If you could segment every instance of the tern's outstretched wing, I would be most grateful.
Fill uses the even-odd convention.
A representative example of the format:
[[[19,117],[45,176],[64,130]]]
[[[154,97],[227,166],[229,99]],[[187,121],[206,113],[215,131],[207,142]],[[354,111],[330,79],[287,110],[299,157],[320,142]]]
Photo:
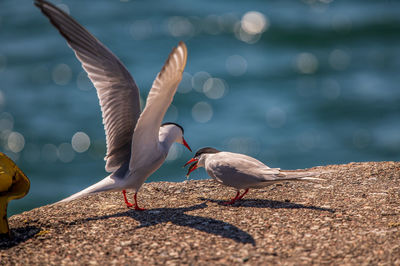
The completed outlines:
[[[162,69],[158,74],[153,84],[146,101],[146,105],[137,123],[133,136],[132,151],[130,165],[131,171],[136,166],[140,167],[142,165],[141,160],[146,160],[150,158],[143,158],[142,154],[146,154],[146,150],[151,149],[156,149],[157,147],[160,126],[164,116],[173,99],[177,88],[182,78],[183,71],[186,64],[187,54],[187,50],[186,45],[181,41],[178,46],[173,49]],[[158,154],[155,150],[153,154]]]
[[[140,114],[139,91],[133,79],[127,70],[118,58],[107,48],[84,28],[67,14],[49,2],[42,0],[36,0],[35,5],[39,7],[44,15],[48,17],[50,21],[59,31],[66,40],[75,53],[96,89],[100,103],[106,135],[107,148],[106,161],[106,170],[110,172],[114,171],[130,159],[132,136],[135,127]]]

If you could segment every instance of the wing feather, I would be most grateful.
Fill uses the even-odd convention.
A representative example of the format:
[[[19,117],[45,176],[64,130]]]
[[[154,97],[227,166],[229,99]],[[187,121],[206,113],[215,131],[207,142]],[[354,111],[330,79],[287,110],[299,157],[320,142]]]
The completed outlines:
[[[209,175],[217,180],[217,181],[226,185],[234,187],[238,189],[257,186],[259,184],[268,180],[275,180],[275,177],[280,174],[280,168],[270,168],[261,162],[249,156],[241,154],[228,152],[219,152],[211,155],[206,159],[205,168]]]
[[[130,164],[130,169],[133,170],[135,165],[141,165],[141,160],[146,160],[140,155],[145,154],[145,149],[157,149],[159,130],[164,116],[173,99],[177,88],[182,78],[182,75],[186,64],[187,56],[187,50],[186,45],[182,42],[180,42],[177,47],[172,50],[162,69],[158,74],[154,82],[147,98],[145,107],[138,121],[133,135],[132,152]]]
[[[139,90],[134,80],[120,60],[107,48],[84,28],[67,14],[49,2],[42,0],[36,0],[35,4],[57,29],[66,40],[75,53],[96,89],[102,112],[103,122],[106,134],[107,152],[105,159],[106,161],[106,170],[111,172],[116,170],[130,159],[131,147],[133,133],[140,113]]]

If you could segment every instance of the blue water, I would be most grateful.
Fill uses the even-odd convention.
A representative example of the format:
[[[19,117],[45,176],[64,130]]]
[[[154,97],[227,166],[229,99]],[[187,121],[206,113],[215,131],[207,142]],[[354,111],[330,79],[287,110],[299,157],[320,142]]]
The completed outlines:
[[[74,0],[63,2],[59,0],[53,3],[68,7],[72,15],[118,56],[132,73],[145,99],[155,76],[162,66],[172,47],[182,40],[187,43],[189,55],[184,78],[165,120],[178,122],[185,127],[185,138],[194,150],[206,146],[248,154],[261,160],[270,166],[292,169],[357,161],[400,160],[400,1],[316,0],[292,1],[185,1],[181,0],[159,1],[138,1]],[[31,191],[25,198],[9,203],[9,215],[56,201],[80,190],[106,176],[104,169],[105,138],[96,91],[85,78],[80,65],[64,40],[30,1],[2,0],[0,7],[0,150],[12,157],[31,180]],[[181,166],[193,155],[179,145],[174,145],[168,161],[147,181],[184,181],[185,170]],[[72,148],[71,140],[76,132],[84,132],[90,139],[89,150],[79,153]],[[201,169],[193,174],[193,178],[207,178],[205,171]],[[256,19],[256,23],[246,27],[248,17]]]

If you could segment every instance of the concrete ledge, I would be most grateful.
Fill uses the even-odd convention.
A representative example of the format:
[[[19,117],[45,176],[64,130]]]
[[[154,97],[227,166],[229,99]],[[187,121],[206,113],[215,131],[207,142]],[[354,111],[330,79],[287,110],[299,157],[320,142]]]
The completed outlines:
[[[0,265],[65,264],[167,264],[273,264],[277,263],[292,264],[327,263],[341,265],[345,263],[358,264],[400,264],[400,162],[371,162],[327,166],[314,168],[333,171],[322,176],[327,182],[311,183],[301,182],[276,185],[257,190],[251,190],[242,201],[232,206],[221,206],[221,202],[235,195],[234,190],[208,180],[179,183],[161,182],[145,184],[139,195],[139,201],[148,211],[138,212],[126,208],[121,193],[103,193],[67,203],[42,207],[10,217],[9,221],[14,239],[0,241]]]

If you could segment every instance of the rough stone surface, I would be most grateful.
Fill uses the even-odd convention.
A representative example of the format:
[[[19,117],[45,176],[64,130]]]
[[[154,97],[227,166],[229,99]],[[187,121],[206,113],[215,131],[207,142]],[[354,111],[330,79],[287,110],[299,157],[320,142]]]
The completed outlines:
[[[374,264],[400,265],[400,162],[369,162],[311,168],[317,170],[332,171],[321,175],[327,181],[318,183],[300,182],[284,183],[249,192],[242,201],[232,206],[224,206],[220,203],[235,195],[235,191],[208,180],[178,183],[162,182],[144,184],[139,194],[140,204],[149,210],[139,212],[125,208],[121,193],[103,193],[67,203],[45,206],[12,216],[9,220],[13,235],[13,240],[0,240],[0,265],[10,265],[55,264],[59,265],[122,264],[186,264],[209,265],[246,264],[250,265],[283,264]]]

